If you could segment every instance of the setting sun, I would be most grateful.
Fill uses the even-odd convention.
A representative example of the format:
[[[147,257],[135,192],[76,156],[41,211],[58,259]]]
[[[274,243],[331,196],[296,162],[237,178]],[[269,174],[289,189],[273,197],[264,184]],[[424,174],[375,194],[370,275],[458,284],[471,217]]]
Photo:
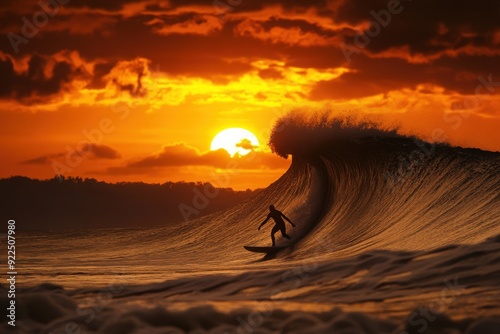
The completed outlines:
[[[228,152],[232,156],[237,154],[241,155],[245,155],[251,152],[251,150],[259,147],[259,143],[258,140],[254,134],[247,130],[242,128],[229,128],[220,132],[216,135],[212,141],[211,146],[211,150],[217,150],[222,148]]]

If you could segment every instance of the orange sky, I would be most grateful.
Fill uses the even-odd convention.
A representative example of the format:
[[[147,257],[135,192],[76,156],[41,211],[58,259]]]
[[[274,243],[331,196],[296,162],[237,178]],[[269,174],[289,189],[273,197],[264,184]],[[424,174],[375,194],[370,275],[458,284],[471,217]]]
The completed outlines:
[[[330,108],[335,111],[373,116],[387,124],[398,125],[402,132],[416,134],[429,141],[438,129],[451,144],[500,151],[500,34],[498,1],[460,4],[455,1],[319,1],[155,1],[92,1],[42,0],[43,6],[37,1],[2,1],[0,12],[0,131],[2,158],[0,177],[19,175],[51,179],[57,172],[65,175],[91,177],[111,182],[124,181],[164,182],[169,181],[207,181],[238,189],[264,187],[279,177],[291,162],[272,155],[266,145],[274,121],[289,110],[305,107],[312,109]],[[223,152],[210,152],[210,142],[218,132],[229,127],[240,127],[254,132],[261,144],[259,151],[247,158],[232,159]]]

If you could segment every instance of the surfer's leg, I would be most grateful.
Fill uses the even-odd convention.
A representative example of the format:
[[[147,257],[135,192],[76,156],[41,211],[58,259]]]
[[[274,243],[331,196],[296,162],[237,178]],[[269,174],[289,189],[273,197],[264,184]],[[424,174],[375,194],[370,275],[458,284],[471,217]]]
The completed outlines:
[[[277,231],[278,233],[279,228],[276,226],[274,226],[271,232],[272,245],[274,248],[275,244],[275,239],[274,235]]]
[[[281,232],[282,236],[288,239],[292,239],[291,238],[290,236],[286,234],[286,230],[285,228],[281,228]]]

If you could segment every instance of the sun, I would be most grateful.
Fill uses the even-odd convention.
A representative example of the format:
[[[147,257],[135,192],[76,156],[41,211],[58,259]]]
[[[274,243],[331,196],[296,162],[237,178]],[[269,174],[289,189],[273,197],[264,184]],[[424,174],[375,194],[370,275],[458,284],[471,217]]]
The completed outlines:
[[[232,157],[237,154],[242,156],[248,154],[254,149],[259,148],[259,143],[257,137],[251,132],[245,129],[241,128],[228,128],[218,133],[214,138],[211,143],[211,150],[217,150],[222,148],[228,152]]]

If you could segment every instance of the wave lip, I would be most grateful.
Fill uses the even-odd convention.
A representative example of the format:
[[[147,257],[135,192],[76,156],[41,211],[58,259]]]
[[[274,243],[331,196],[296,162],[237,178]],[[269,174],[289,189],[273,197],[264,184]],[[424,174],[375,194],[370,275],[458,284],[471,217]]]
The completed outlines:
[[[327,113],[316,113],[311,115],[297,111],[288,114],[277,121],[271,133],[269,144],[272,151],[278,155],[285,158],[289,155],[296,156],[311,156],[320,154],[324,149],[349,142],[353,142],[370,137],[385,138],[403,138],[403,136],[398,135],[396,129],[383,129],[375,123],[350,117],[342,118],[333,118]]]

